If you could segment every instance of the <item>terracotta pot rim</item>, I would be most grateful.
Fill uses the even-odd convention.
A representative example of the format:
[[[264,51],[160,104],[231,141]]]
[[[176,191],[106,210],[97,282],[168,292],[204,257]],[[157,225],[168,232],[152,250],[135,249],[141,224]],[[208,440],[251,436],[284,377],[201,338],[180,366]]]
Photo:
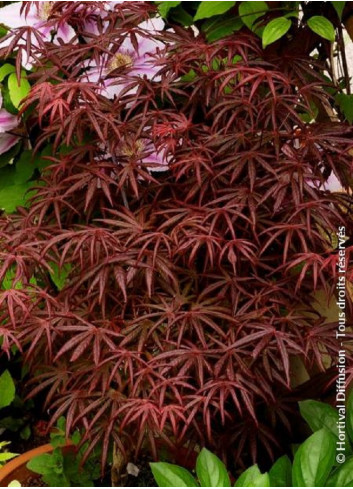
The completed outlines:
[[[26,466],[29,461],[35,457],[46,453],[50,453],[56,448],[49,443],[35,448],[28,451],[14,458],[6,463],[0,470],[0,487],[6,487],[13,480],[19,480],[20,483],[24,483],[24,477],[15,476],[20,469],[28,475],[33,474]],[[69,441],[65,447],[72,445]]]

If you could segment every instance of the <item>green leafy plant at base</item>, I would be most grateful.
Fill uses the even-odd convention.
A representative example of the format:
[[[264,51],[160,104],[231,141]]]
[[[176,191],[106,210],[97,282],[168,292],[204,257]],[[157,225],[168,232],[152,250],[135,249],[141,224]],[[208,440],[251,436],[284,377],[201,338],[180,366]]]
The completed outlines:
[[[51,443],[54,448],[53,453],[47,453],[36,456],[27,463],[27,468],[36,473],[41,475],[44,483],[51,487],[94,487],[94,481],[98,479],[100,475],[100,454],[95,449],[83,463],[83,455],[86,448],[85,445],[78,447],[81,440],[81,435],[77,429],[71,438],[71,441],[75,449],[71,450],[64,450],[67,445],[66,432],[66,423],[65,418],[61,417],[58,421],[56,429],[51,433],[50,437]]]
[[[337,451],[339,412],[330,405],[319,401],[309,400],[300,403],[300,410],[303,417],[308,423],[313,433],[296,449],[292,462],[288,456],[284,455],[276,461],[268,472],[262,473],[256,464],[248,468],[236,479],[234,487],[353,487],[353,463],[351,422],[353,411],[353,394],[348,399],[347,406],[348,416],[347,425],[349,437],[344,451],[345,461],[339,465],[336,461]],[[163,462],[151,463],[151,469],[157,483],[160,487],[231,487],[231,481],[227,469],[221,460],[204,447],[198,456],[195,468],[197,479],[187,470],[179,466]]]

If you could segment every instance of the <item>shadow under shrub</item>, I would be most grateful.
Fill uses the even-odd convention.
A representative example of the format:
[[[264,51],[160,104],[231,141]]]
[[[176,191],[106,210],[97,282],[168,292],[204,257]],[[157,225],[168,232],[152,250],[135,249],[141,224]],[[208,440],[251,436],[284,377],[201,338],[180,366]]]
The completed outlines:
[[[60,45],[44,41],[34,48],[36,58],[33,86],[22,111],[29,110],[30,138],[35,149],[52,144],[52,164],[44,174],[29,207],[1,219],[0,280],[12,272],[14,285],[0,294],[2,348],[8,353],[12,345],[20,345],[32,374],[32,396],[44,389],[53,422],[65,414],[69,432],[77,425],[84,426],[91,449],[102,442],[104,458],[113,440],[122,451],[138,452],[145,443],[155,452],[160,443],[172,447],[206,445],[223,457],[256,459],[259,446],[271,455],[279,441],[275,433],[289,428],[295,407],[291,394],[290,360],[293,355],[301,358],[309,372],[324,370],[337,361],[336,323],[327,324],[315,306],[314,292],[321,288],[328,299],[335,293],[338,255],[333,237],[342,225],[352,234],[351,195],[329,191],[324,184],[333,173],[347,189],[352,168],[352,129],[341,123],[304,123],[300,114],[310,114],[313,100],[329,98],[312,59],[281,60],[278,66],[265,61],[256,36],[241,34],[209,44],[190,29],[182,28],[152,34],[161,45],[155,56],[160,72],[155,81],[129,75],[128,65],[118,66],[106,76],[123,86],[114,99],[105,97],[100,83],[87,80],[87,59],[114,58],[126,36],[134,43],[139,36],[150,38],[152,33],[137,26],[155,11],[145,3],[117,5],[95,33],[86,34],[82,19],[97,8],[96,3],[54,2],[53,12],[74,27],[78,37],[71,43]],[[54,266],[65,271],[60,287],[50,277]],[[352,247],[347,246],[347,264]],[[352,309],[347,296],[347,313]]]

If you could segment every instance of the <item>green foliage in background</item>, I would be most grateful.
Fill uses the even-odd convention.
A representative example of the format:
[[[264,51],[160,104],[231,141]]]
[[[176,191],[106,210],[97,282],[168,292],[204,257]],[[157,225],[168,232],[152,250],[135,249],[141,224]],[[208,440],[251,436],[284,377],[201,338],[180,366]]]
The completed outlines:
[[[337,451],[339,412],[328,404],[313,400],[304,401],[300,403],[300,412],[310,427],[313,433],[295,451],[292,462],[286,454],[278,459],[268,472],[262,473],[257,465],[254,465],[243,472],[235,481],[234,487],[353,487],[353,456],[352,451],[353,394],[351,394],[347,402],[347,430],[349,437],[344,451],[345,461],[339,465],[336,461]],[[196,478],[187,470],[179,466],[163,462],[151,463],[151,469],[157,483],[161,487],[230,487],[231,483],[228,471],[223,462],[208,450],[203,448],[198,456],[195,469]]]

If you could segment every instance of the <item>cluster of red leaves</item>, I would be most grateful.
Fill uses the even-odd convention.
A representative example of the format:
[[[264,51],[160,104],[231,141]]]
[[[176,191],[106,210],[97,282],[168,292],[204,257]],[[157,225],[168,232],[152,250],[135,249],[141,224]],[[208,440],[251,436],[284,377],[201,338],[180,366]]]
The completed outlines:
[[[54,145],[52,163],[28,209],[1,219],[0,281],[11,267],[15,269],[14,288],[0,293],[2,347],[5,352],[14,344],[20,346],[33,375],[33,395],[45,390],[53,421],[65,414],[69,431],[78,424],[85,427],[90,449],[102,442],[104,458],[113,440],[123,450],[132,448],[137,452],[146,442],[155,450],[160,441],[174,447],[196,442],[237,458],[250,454],[254,459],[259,445],[271,452],[276,441],[274,425],[289,427],[291,414],[290,389],[291,356],[300,356],[309,371],[325,369],[322,358],[333,365],[336,358],[335,324],[327,324],[318,311],[313,293],[321,288],[329,299],[335,291],[338,253],[330,245],[331,235],[343,224],[352,233],[351,196],[319,189],[332,172],[344,183],[352,169],[352,130],[341,124],[304,124],[298,113],[310,112],[313,100],[327,99],[320,76],[309,60],[279,61],[277,66],[265,61],[257,39],[243,34],[208,44],[190,29],[179,28],[159,34],[166,47],[155,60],[161,65],[160,81],[135,78],[129,81],[138,93],[125,92],[112,101],[100,95],[99,86],[81,80],[87,58],[96,58],[133,33],[152,7],[143,3],[123,4],[109,15],[107,28],[84,42],[63,45],[44,43],[34,46],[37,63],[34,86],[24,109],[32,108],[28,123],[34,147],[49,141]],[[169,171],[151,173],[135,155],[115,158],[125,141],[136,144],[143,138],[167,153]],[[79,40],[88,35],[81,31],[83,15],[92,16],[96,2],[55,2],[54,11],[77,29]],[[71,265],[69,280],[60,292],[50,280],[50,264]],[[347,263],[353,249],[347,247]],[[34,274],[38,285],[29,283]],[[128,76],[123,70],[117,76]]]

